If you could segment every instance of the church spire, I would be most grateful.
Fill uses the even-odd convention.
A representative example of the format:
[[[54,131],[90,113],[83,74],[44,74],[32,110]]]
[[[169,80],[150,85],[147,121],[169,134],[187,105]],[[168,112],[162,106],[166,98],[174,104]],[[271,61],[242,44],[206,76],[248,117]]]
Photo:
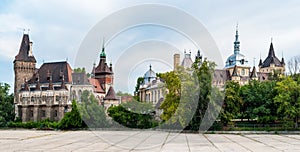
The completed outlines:
[[[236,27],[236,32],[234,46],[234,54],[237,54],[240,50],[240,45],[238,31],[238,23]]]
[[[106,56],[105,51],[105,47],[104,44],[105,46],[105,41],[103,37],[102,50],[100,56],[100,58],[105,58]]]

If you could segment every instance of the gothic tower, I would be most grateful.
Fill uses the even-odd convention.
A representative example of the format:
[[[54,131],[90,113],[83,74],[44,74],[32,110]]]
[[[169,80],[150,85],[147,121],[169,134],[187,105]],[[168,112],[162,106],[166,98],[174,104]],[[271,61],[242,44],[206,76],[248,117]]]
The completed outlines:
[[[106,56],[105,52],[104,41],[103,43],[102,51],[100,55],[100,60],[98,66],[93,70],[94,72],[95,80],[96,78],[99,82],[103,90],[107,93],[109,88],[109,87],[113,85],[113,81],[114,77],[113,75],[112,64],[110,63],[109,67],[106,61]]]
[[[32,78],[32,77],[35,72],[36,60],[32,52],[32,43],[29,38],[29,35],[27,34],[23,34],[23,36],[19,51],[17,55],[15,56],[14,65],[15,80],[14,85],[14,90],[15,100],[18,95],[18,93],[21,88],[22,84],[24,84],[24,80],[28,80]]]

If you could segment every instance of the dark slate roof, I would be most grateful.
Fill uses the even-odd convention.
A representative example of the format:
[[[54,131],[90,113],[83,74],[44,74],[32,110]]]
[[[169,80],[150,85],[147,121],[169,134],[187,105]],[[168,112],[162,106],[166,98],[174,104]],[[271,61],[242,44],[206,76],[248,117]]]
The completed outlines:
[[[78,85],[90,85],[89,80],[88,82],[88,78],[85,72],[81,72],[83,73],[72,73],[72,76],[73,84]]]
[[[237,67],[236,64],[233,70],[232,76],[238,76],[237,71]]]
[[[104,96],[104,100],[118,100],[116,97],[115,92],[112,86],[111,85],[105,97]]]
[[[36,83],[37,77],[39,77],[39,82],[42,83],[49,83],[49,77],[52,76],[52,82],[55,83],[62,82],[62,77],[64,74],[64,79],[65,83],[71,83],[72,81],[72,69],[69,64],[65,61],[61,62],[58,62],[44,63],[40,68],[37,73],[34,74],[34,75],[29,81],[30,84]]]
[[[102,51],[100,55],[100,60],[98,65],[95,69],[94,67],[92,73],[95,73],[95,75],[100,74],[106,73],[107,74],[112,74],[113,72],[111,66],[112,65],[108,66],[108,64],[106,62],[106,56],[104,51],[104,47],[103,46]]]
[[[15,57],[15,61],[13,62],[18,61],[32,62],[36,63],[36,60],[34,56],[29,56],[30,42],[29,36],[28,34],[24,34],[22,40],[20,47],[19,52]]]
[[[272,42],[271,43],[268,55],[267,57],[264,61],[260,66],[263,68],[268,67],[270,67],[270,64],[273,64],[271,63],[275,64],[276,67],[283,67],[282,63],[281,62],[275,55],[275,54]]]
[[[256,78],[257,76],[256,67],[254,66],[252,71],[250,75],[250,78]]]
[[[213,81],[221,82],[219,81],[223,82],[226,82],[229,78],[229,76],[227,70],[223,69],[216,69],[215,71],[214,69]]]

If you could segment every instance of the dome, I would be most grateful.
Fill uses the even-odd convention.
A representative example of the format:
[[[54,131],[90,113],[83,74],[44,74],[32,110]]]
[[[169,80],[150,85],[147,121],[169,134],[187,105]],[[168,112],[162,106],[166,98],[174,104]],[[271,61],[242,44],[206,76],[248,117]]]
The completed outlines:
[[[227,60],[226,61],[226,67],[224,68],[234,67],[235,65],[238,66],[248,66],[248,61],[246,57],[242,54],[238,52],[234,53],[233,55],[229,56]]]
[[[156,79],[156,73],[152,70],[152,66],[150,64],[150,68],[144,75],[144,84],[151,82]]]

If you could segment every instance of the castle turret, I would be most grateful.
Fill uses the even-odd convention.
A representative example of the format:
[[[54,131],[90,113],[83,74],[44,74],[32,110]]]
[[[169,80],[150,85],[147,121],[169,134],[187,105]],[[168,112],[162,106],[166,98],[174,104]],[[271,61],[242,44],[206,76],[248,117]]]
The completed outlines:
[[[29,80],[34,74],[35,72],[36,60],[34,56],[33,57],[32,46],[32,42],[30,42],[29,35],[27,34],[23,34],[23,36],[19,51],[17,55],[15,56],[14,65],[15,80],[14,85],[14,89],[15,101],[17,100],[18,94],[21,89],[22,83],[23,85],[23,80],[25,79]]]

